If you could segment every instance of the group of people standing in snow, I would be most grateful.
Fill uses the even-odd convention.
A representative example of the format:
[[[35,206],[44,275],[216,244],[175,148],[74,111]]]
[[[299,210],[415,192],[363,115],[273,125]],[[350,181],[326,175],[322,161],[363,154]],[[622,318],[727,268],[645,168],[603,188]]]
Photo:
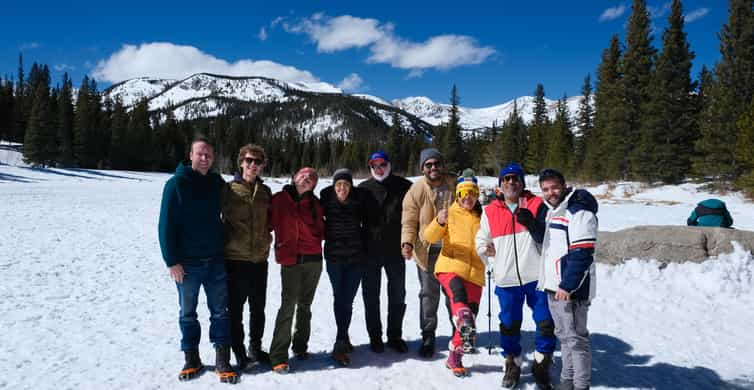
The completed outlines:
[[[289,373],[289,347],[297,359],[307,359],[311,324],[311,306],[325,261],[334,296],[333,308],[337,330],[331,356],[341,365],[349,365],[353,345],[348,335],[354,299],[361,285],[370,350],[382,354],[387,346],[400,354],[409,351],[402,333],[405,304],[406,259],[415,261],[420,284],[419,303],[421,342],[418,353],[427,359],[435,355],[440,297],[443,292],[453,330],[446,366],[456,376],[468,375],[462,356],[475,350],[476,320],[485,283],[494,274],[494,291],[499,303],[500,346],[505,360],[503,387],[518,387],[522,366],[521,329],[524,302],[532,309],[536,330],[533,375],[539,388],[553,388],[549,372],[557,337],[561,342],[562,368],[558,389],[582,389],[590,386],[591,355],[586,313],[595,288],[593,254],[597,231],[597,202],[587,191],[568,188],[562,174],[553,168],[540,172],[541,199],[525,189],[524,170],[513,161],[500,170],[496,199],[482,208],[478,180],[469,168],[458,177],[446,171],[443,154],[432,148],[422,150],[419,158],[423,176],[414,183],[392,173],[389,157],[379,150],[367,157],[371,177],[355,186],[349,169],[335,170],[331,185],[314,194],[319,176],[313,168],[304,167],[275,195],[260,177],[267,160],[263,148],[252,144],[240,148],[238,159],[239,172],[230,184],[210,170],[214,157],[212,145],[204,138],[193,141],[188,162],[182,162],[164,188],[159,225],[161,251],[179,293],[181,342],[186,362],[178,377],[183,381],[196,377],[202,369],[199,348],[200,329],[196,311],[200,285],[204,287],[210,314],[210,341],[216,349],[216,372],[222,382],[236,383],[239,373],[229,364],[232,351],[240,372],[259,362],[270,364],[275,373]],[[270,244],[281,269],[281,298],[269,354],[262,349]],[[387,276],[387,345],[383,338],[380,301],[383,267]],[[249,345],[244,345],[243,309],[249,301]]]

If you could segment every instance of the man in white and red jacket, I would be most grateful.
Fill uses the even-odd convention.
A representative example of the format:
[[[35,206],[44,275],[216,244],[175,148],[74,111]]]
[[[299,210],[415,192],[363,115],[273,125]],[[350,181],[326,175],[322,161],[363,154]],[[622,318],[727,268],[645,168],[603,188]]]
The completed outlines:
[[[593,257],[598,227],[596,214],[598,206],[594,197],[587,190],[567,188],[564,176],[555,169],[544,169],[540,175],[539,181],[548,211],[545,218],[546,228],[543,240],[542,256],[543,260],[539,278],[538,290],[546,292],[548,296],[549,308],[555,322],[555,333],[561,343],[562,365],[559,388],[570,389],[586,389],[590,387],[591,375],[591,355],[589,333],[586,325],[589,305],[595,294],[595,268]]]
[[[548,307],[546,293],[535,290],[541,264],[541,255],[539,247],[544,231],[543,221],[547,209],[540,198],[525,190],[524,171],[517,163],[511,162],[500,171],[498,199],[492,202],[485,208],[480,221],[480,228],[476,236],[476,249],[481,258],[486,260],[488,266],[494,269],[495,294],[499,300],[500,343],[505,359],[505,372],[502,383],[506,389],[518,386],[522,367],[521,329],[524,302],[532,310],[533,318],[536,325],[534,375],[537,384],[545,388],[550,385],[548,371],[555,346],[554,326]]]

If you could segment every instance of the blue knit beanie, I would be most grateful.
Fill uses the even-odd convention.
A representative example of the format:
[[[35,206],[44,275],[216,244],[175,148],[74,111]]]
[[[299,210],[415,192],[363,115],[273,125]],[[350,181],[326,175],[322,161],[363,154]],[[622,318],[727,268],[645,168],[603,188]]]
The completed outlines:
[[[498,179],[498,186],[502,185],[502,178],[507,175],[514,174],[518,176],[520,181],[525,188],[525,182],[524,178],[525,174],[523,169],[518,163],[510,161],[505,167],[503,167],[500,171]]]

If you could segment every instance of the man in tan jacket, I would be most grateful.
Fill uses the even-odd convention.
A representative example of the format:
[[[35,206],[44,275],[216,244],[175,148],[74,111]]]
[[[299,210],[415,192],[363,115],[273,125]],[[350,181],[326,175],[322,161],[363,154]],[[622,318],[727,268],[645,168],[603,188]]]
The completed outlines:
[[[271,198],[271,189],[262,182],[261,174],[267,161],[264,150],[261,146],[249,144],[241,148],[238,155],[238,165],[241,171],[227,187],[223,194],[223,220],[225,228],[225,241],[224,250],[227,263],[231,346],[240,371],[248,368],[259,362],[269,363],[269,355],[260,347],[265,326],[265,312],[268,271],[268,257],[272,239],[269,218]],[[243,308],[248,301],[249,307],[249,343],[247,355],[244,343]]]
[[[434,275],[434,268],[442,246],[442,241],[434,242],[426,242],[421,239],[424,229],[436,216],[439,211],[447,208],[452,204],[456,180],[454,176],[446,173],[442,154],[436,149],[429,148],[421,151],[420,156],[420,165],[424,176],[412,185],[404,197],[402,208],[402,220],[401,249],[403,257],[407,260],[414,259],[417,265],[417,271],[420,284],[420,326],[422,334],[422,345],[419,351],[420,356],[428,358],[435,353],[435,333],[438,323],[437,314],[441,289],[439,284]]]

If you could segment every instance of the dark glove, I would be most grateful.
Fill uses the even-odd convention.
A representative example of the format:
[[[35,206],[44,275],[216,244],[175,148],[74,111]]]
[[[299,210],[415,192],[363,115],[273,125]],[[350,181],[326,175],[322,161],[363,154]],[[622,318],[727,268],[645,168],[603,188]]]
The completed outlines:
[[[525,208],[519,207],[516,211],[515,216],[516,214],[516,219],[518,223],[524,226],[531,232],[533,232],[535,227],[535,219],[531,211]]]

